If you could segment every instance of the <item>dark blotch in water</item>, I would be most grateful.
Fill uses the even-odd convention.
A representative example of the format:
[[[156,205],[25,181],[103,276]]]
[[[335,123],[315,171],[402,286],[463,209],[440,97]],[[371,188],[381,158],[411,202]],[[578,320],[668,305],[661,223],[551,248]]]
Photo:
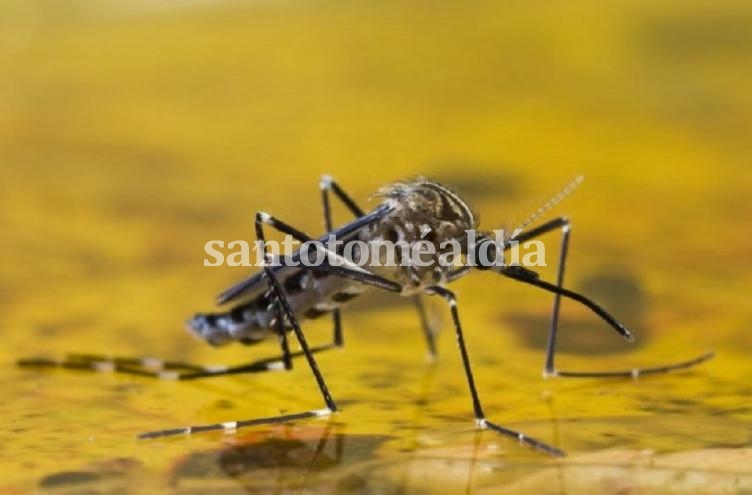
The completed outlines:
[[[704,11],[680,13],[672,11],[669,15],[651,17],[644,20],[639,27],[638,38],[642,39],[641,47],[646,56],[653,58],[658,57],[668,60],[684,59],[705,56],[717,59],[721,55],[734,55],[746,58],[752,48],[752,16],[748,10],[710,9]]]
[[[294,438],[283,434],[278,437],[262,438],[258,441],[233,446],[226,450],[195,452],[178,464],[173,473],[171,485],[191,487],[195,480],[209,481],[231,478],[250,493],[292,489],[305,489],[306,493],[329,493],[333,491],[352,493],[368,493],[368,481],[352,473],[352,464],[370,459],[375,451],[388,438],[384,436],[348,436],[338,433],[331,433],[328,428],[320,429],[297,429]],[[341,478],[335,473],[341,468],[343,472]],[[321,472],[327,472],[326,477],[318,477]],[[345,459],[349,468],[344,470]]]
[[[613,267],[600,270],[601,274],[597,274],[584,278],[583,282],[578,286],[578,290],[587,295],[598,300],[600,304],[604,305],[624,323],[635,328],[638,320],[642,320],[646,310],[647,302],[639,282],[635,276],[627,273],[620,273],[619,268]]]
[[[226,399],[220,399],[215,402],[215,407],[219,409],[223,409],[226,410],[235,408],[235,405],[233,401]]]
[[[86,471],[69,471],[67,472],[62,472],[49,475],[40,480],[39,486],[45,488],[57,487],[75,484],[87,483],[99,480],[99,476],[97,473]]]
[[[611,269],[584,279],[574,290],[592,299],[605,308],[637,335],[636,344],[628,345],[611,331],[607,324],[594,315],[578,307],[578,315],[572,315],[571,309],[578,304],[563,298],[557,346],[557,351],[575,354],[585,355],[601,353],[626,352],[634,350],[635,345],[641,345],[645,343],[646,330],[644,325],[647,302],[638,280],[634,276]],[[504,320],[513,327],[520,340],[528,347],[545,350],[550,326],[550,312],[547,310],[534,315],[510,312],[506,309]]]

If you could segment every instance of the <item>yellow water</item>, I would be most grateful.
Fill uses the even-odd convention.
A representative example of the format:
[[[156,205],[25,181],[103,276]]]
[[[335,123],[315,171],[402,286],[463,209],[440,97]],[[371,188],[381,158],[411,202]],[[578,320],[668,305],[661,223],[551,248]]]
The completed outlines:
[[[98,493],[498,493],[749,492],[752,488],[750,259],[752,78],[752,10],[747,2],[378,2],[30,2],[7,0],[0,7],[0,257],[0,313],[2,317],[0,436],[3,492]],[[438,364],[426,364],[424,344],[413,308],[400,298],[372,294],[344,312],[346,348],[320,355],[319,363],[343,412],[329,419],[154,441],[136,441],[136,435],[147,430],[273,415],[323,406],[303,361],[291,372],[180,383],[114,375],[18,370],[14,361],[28,355],[59,356],[69,351],[155,356],[205,363],[239,363],[276,354],[275,343],[215,350],[184,332],[183,321],[194,312],[211,310],[215,294],[248,274],[248,268],[203,267],[205,241],[251,239],[252,214],[262,208],[313,234],[321,232],[318,177],[331,173],[360,202],[389,180],[417,174],[429,174],[467,194],[486,228],[513,227],[573,176],[585,174],[585,184],[552,214],[569,214],[574,226],[567,285],[606,305],[637,334],[631,346],[585,311],[566,303],[559,364],[564,368],[595,370],[667,363],[716,349],[716,359],[690,372],[633,380],[542,380],[541,373],[550,296],[488,274],[473,274],[455,284],[479,387],[489,419],[523,431],[568,451],[565,461],[554,460],[489,432],[477,433],[445,306],[435,302],[432,313],[443,326]],[[303,327],[313,343],[330,339],[329,322],[319,320]],[[545,238],[552,258],[559,240],[552,234]]]

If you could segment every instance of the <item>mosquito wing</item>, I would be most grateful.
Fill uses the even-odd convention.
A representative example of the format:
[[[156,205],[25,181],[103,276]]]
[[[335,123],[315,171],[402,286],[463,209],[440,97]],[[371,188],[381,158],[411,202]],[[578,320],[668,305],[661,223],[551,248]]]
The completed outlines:
[[[338,241],[348,242],[359,235],[361,229],[379,221],[392,211],[393,207],[387,204],[382,204],[374,210],[332,232]],[[217,298],[217,305],[226,304],[241,297],[252,296],[266,289],[266,284],[263,271],[260,271],[222,292]],[[276,276],[281,279],[285,279],[300,268],[292,266],[276,266],[272,268]],[[300,262],[300,250],[296,250],[291,257],[293,262]],[[316,239],[326,245],[330,232]]]

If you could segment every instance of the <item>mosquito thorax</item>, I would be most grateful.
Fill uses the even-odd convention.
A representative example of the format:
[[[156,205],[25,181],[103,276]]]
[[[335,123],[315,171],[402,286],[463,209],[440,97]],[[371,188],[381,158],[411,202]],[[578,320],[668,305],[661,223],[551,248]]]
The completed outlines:
[[[404,224],[426,224],[431,227],[437,238],[447,239],[461,235],[467,230],[475,228],[477,222],[476,216],[466,201],[450,189],[434,181],[423,178],[417,178],[412,180],[396,182],[380,189],[376,194],[384,198],[395,207],[395,211],[391,218],[400,221]]]
[[[390,213],[374,225],[368,236],[369,241],[388,241],[397,245],[404,243],[412,254],[416,244],[426,242],[432,244],[431,255],[421,258],[423,262],[432,261],[434,263],[418,265],[406,261],[397,249],[397,263],[390,266],[371,267],[376,272],[404,286],[406,295],[424,287],[444,283],[448,274],[455,268],[441,263],[441,257],[450,248],[441,246],[443,242],[457,240],[462,242],[468,231],[475,229],[476,217],[467,202],[456,193],[445,186],[429,179],[419,177],[413,179],[392,183],[380,189],[377,193],[390,208]]]

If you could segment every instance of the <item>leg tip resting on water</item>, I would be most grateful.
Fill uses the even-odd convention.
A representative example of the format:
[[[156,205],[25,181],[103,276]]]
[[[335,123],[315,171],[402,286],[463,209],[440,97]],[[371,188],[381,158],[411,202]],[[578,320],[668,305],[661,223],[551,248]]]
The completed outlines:
[[[475,420],[477,427],[482,430],[489,429],[508,437],[517,439],[519,443],[556,457],[562,457],[566,456],[565,452],[557,448],[531,437],[529,437],[520,432],[515,431],[488,421],[484,418],[480,418]]]
[[[193,426],[153,431],[140,434],[136,437],[140,440],[146,440],[183,435],[189,435],[193,433],[200,433],[212,431],[221,431],[227,434],[234,434],[239,428],[267,424],[275,424],[310,418],[318,418],[327,417],[337,412],[329,408],[323,408],[316,410],[312,410],[301,413],[296,413],[270,417],[238,421],[233,421],[197,426]]]

